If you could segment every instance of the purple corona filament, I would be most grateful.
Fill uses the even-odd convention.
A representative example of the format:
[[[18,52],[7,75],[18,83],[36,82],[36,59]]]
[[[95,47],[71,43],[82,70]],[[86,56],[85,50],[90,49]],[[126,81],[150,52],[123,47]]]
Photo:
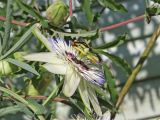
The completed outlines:
[[[93,83],[94,84],[101,86],[105,83],[104,75],[103,72],[96,68],[95,70],[95,68],[91,68],[88,66],[82,61],[77,58],[78,54],[78,52],[71,46],[70,42],[66,43],[63,39],[57,38],[55,39],[49,38],[49,41],[52,45],[53,50],[54,50],[57,54],[58,55],[63,58],[67,60],[65,61],[68,61],[68,64],[72,64],[72,65],[79,74],[80,75],[86,80]]]

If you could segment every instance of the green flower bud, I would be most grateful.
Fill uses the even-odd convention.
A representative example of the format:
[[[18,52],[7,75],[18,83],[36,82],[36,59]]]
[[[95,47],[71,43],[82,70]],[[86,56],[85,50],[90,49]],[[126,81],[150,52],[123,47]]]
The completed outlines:
[[[23,57],[28,54],[25,52],[15,52],[13,55],[15,59],[19,60],[20,61],[24,61],[24,58]]]
[[[33,85],[32,80],[28,79],[24,80],[28,83],[26,83],[27,85],[25,89],[26,95],[32,96],[36,96],[40,94],[39,93],[36,87]]]
[[[16,66],[15,66],[4,60],[1,60],[0,63],[0,76],[3,76],[12,74],[14,71],[15,69],[16,71]]]
[[[54,4],[50,5],[46,12],[47,18],[49,21],[53,26],[59,27],[63,26],[66,22],[66,21],[69,16],[69,8],[63,1],[59,0],[57,0]]]

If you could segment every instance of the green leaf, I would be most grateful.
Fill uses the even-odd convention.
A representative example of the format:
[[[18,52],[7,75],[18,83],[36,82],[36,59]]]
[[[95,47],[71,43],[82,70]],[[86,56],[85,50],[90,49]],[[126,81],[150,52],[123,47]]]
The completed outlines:
[[[34,74],[39,76],[40,74],[33,68],[29,65],[23,62],[19,61],[15,59],[9,58],[8,58],[5,60],[11,63],[24,69]]]
[[[28,100],[27,100],[30,106],[31,106],[36,110],[34,112],[39,115],[41,114],[41,115],[46,113],[46,110],[43,105],[38,104],[35,100],[31,99],[30,99]]]
[[[99,4],[103,6],[104,7],[106,7],[114,11],[123,12],[127,12],[127,10],[123,5],[118,3],[114,0],[98,0]]]
[[[3,39],[0,32],[0,56],[1,58],[2,48],[2,41]]]
[[[126,72],[128,75],[131,74],[132,70],[130,66],[127,62],[128,61],[126,61],[123,59],[119,57],[112,54],[110,54],[101,50],[93,50],[94,52],[105,55],[106,56],[110,59],[125,71],[126,71]]]
[[[160,4],[160,0],[151,0],[154,1],[156,3]]]
[[[100,30],[96,29],[98,30],[88,31],[89,32],[86,31],[81,33],[77,33],[76,35],[76,33],[72,33],[62,32],[51,29],[51,31],[53,31],[55,35],[57,34],[63,36],[70,36],[72,38],[87,37],[93,37],[100,33]]]
[[[90,0],[83,0],[82,3],[82,8],[86,15],[87,19],[89,22],[90,23],[92,23],[93,22],[94,14],[92,11],[90,4]]]
[[[100,46],[94,47],[97,49],[105,49],[113,47],[117,47],[117,46],[121,45],[126,42],[127,34],[126,33],[122,35],[117,37],[117,39],[113,41]]]
[[[105,72],[104,76],[105,74],[105,78],[107,82],[105,85],[106,86],[107,85],[106,89],[107,87],[108,89],[109,90],[112,103],[115,104],[117,100],[118,96],[118,93],[116,87],[115,80],[110,70],[109,71],[109,67],[105,64],[103,64],[104,74]]]
[[[57,93],[58,93],[59,89],[63,84],[64,81],[62,79],[61,81],[51,93],[43,103],[43,106],[47,105],[48,102],[55,97],[56,97]]]
[[[22,109],[17,105],[13,105],[8,107],[2,108],[0,110],[0,117],[2,117],[8,114],[14,113],[21,112]]]
[[[23,98],[17,94],[10,90],[0,86],[0,91],[1,91],[8,94],[14,98],[15,99],[19,101],[25,105],[29,108],[35,113],[37,112],[37,108],[36,108],[31,104]],[[40,120],[45,120],[43,116],[42,115],[38,115],[36,114],[39,119]]]
[[[75,16],[72,16],[71,18],[72,28],[73,30],[80,29],[89,30],[88,26],[84,25],[79,22]]]
[[[103,89],[98,86],[94,85],[91,85],[94,89],[96,92],[97,93],[100,95],[97,97],[103,98],[106,102],[108,104],[111,106],[113,106],[113,105],[110,101],[108,94],[109,94],[108,91],[104,91]]]
[[[87,119],[88,120],[92,120],[93,119],[91,115],[88,111],[89,110],[85,109],[84,104],[76,99],[69,98],[69,100],[72,104],[73,105],[77,108],[79,109],[77,110],[79,110],[84,114]]]
[[[8,50],[4,55],[0,57],[0,61],[1,60],[5,58],[10,55],[10,54],[14,52],[24,45],[29,39],[30,41],[30,39],[32,36],[32,31],[35,26],[36,25],[32,25],[22,36],[17,43],[12,46],[11,49]]]
[[[22,110],[19,112],[23,112],[27,115],[32,116],[30,117],[35,117],[34,113],[29,109],[22,103],[17,101],[14,102],[18,105],[17,106]]]
[[[20,0],[16,0],[16,2],[19,6],[20,8],[34,17],[41,22],[42,26],[47,28],[48,26],[48,24],[42,16],[36,11],[31,7],[28,5],[24,3]]]
[[[147,22],[150,23],[152,15],[153,16],[160,15],[160,8],[158,7],[150,7],[146,8],[145,14]]]
[[[3,53],[6,47],[7,49],[7,44],[10,38],[11,23],[12,13],[12,7],[13,1],[12,0],[8,0],[7,3],[7,11],[6,16],[5,29],[3,43],[2,45],[3,49],[2,48],[3,52],[2,50]]]

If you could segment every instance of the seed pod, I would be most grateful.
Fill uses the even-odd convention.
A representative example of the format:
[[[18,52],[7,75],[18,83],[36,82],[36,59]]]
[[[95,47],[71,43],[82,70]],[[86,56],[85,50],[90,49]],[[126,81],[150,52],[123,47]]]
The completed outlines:
[[[52,25],[58,27],[59,27],[63,26],[66,22],[66,21],[69,16],[69,8],[63,1],[59,0],[58,0],[51,5],[49,7],[46,12],[47,18],[51,24]]]

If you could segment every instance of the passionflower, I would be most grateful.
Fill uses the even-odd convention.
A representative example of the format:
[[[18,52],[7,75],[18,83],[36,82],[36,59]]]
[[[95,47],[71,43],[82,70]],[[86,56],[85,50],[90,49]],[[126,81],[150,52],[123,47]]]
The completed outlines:
[[[98,100],[95,93],[94,88],[89,84],[94,84],[98,86],[102,86],[103,85],[105,81],[103,73],[99,68],[88,65],[81,57],[80,59],[78,51],[72,47],[70,41],[67,42],[62,39],[58,37],[59,38],[49,38],[48,40],[52,49],[51,52],[47,52],[35,53],[27,55],[24,57],[26,60],[35,61],[45,62],[46,63],[42,66],[46,69],[51,73],[65,75],[65,78],[63,86],[63,92],[65,96],[69,97],[73,95],[77,88],[78,88],[79,92],[84,103],[87,107],[87,108],[91,110],[90,107],[90,101],[92,105],[97,114],[101,115],[101,110],[99,106]]]

